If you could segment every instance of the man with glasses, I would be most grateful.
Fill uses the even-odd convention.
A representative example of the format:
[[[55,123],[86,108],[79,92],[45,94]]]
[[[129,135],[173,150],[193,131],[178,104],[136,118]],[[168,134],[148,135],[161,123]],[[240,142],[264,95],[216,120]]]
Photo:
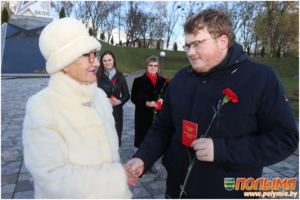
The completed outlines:
[[[181,198],[244,198],[244,190],[236,190],[226,187],[226,178],[231,178],[232,183],[237,178],[261,178],[263,167],[277,163],[286,158],[296,150],[298,143],[298,132],[288,98],[281,82],[275,70],[268,66],[251,61],[241,45],[235,42],[235,36],[230,18],[222,12],[212,9],[207,9],[188,19],[184,26],[185,38],[184,48],[191,65],[180,70],[171,81],[164,97],[164,103],[155,123],[148,132],[147,136],[138,151],[128,163],[131,167],[129,171],[138,169],[140,174],[148,170],[151,165],[163,155],[162,162],[168,173],[166,195],[172,198],[179,198],[182,184],[185,188]],[[224,105],[211,124],[212,119],[216,111],[221,107],[224,96],[223,91],[228,88],[237,95],[237,102],[230,101]],[[190,147],[183,145],[187,135],[185,131],[187,127],[194,128],[190,136],[195,138]],[[191,161],[196,156],[197,161],[190,172],[188,180],[184,183]],[[203,137],[207,131],[207,137]]]

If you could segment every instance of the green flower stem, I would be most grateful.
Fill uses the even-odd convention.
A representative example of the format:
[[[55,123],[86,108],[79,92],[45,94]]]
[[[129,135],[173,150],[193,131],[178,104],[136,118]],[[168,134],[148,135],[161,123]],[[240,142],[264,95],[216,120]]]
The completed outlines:
[[[181,199],[182,194],[185,193],[186,194],[184,190],[185,187],[189,176],[194,164],[198,161],[194,159],[197,157],[194,157],[193,160],[188,169],[188,170],[183,186],[182,185],[180,195],[179,199]]]
[[[202,137],[201,135],[202,138],[206,138],[207,134],[210,129],[211,126],[213,122],[220,110],[222,106],[226,103],[230,101],[227,95],[224,96],[226,97],[224,97],[221,105],[217,111],[215,111],[215,113],[207,130],[204,136]]]
[[[158,96],[157,102],[159,100],[162,94],[163,90],[165,86],[168,81],[166,81],[161,89],[160,94]],[[155,111],[153,119],[153,124],[154,124],[156,116],[156,112],[157,113],[155,109],[154,113]]]
[[[160,94],[158,96],[157,102],[159,100],[161,95],[162,95],[163,90],[165,86],[168,81],[166,81],[161,89]]]
[[[215,113],[208,128],[204,136],[204,139],[207,135],[208,131],[209,131],[212,124],[215,118],[219,112],[222,106],[220,106],[220,108],[216,111],[215,112]]]
[[[114,92],[114,84],[116,83],[113,83],[112,92],[112,96]]]
[[[157,111],[155,109],[154,111],[153,124],[154,124],[156,117],[156,115]]]

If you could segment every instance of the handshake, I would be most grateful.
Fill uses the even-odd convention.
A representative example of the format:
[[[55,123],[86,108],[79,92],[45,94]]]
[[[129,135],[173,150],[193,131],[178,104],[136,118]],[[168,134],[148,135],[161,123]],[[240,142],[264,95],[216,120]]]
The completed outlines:
[[[141,159],[137,158],[134,158],[130,160],[125,164],[123,164],[123,166],[126,172],[127,178],[127,184],[131,186],[136,186],[137,181],[138,183],[139,177],[142,173],[143,175],[144,169],[144,163]]]

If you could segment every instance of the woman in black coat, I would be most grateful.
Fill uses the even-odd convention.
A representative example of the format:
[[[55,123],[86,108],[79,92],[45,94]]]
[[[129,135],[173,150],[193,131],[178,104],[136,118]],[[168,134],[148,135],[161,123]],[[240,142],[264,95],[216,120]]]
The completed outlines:
[[[163,99],[164,93],[168,84],[165,79],[157,74],[159,67],[159,59],[155,56],[150,56],[146,61],[146,68],[147,72],[143,75],[141,77],[135,78],[133,83],[131,97],[132,102],[136,105],[135,114],[135,135],[134,146],[139,148],[144,139],[147,134],[149,129],[153,123],[155,111],[157,117],[159,110],[154,110],[157,106],[156,102],[160,102],[163,103]],[[150,171],[153,173],[158,173],[154,165],[153,166]]]
[[[100,66],[97,72],[97,80],[98,86],[104,90],[108,97],[110,102],[113,107],[113,115],[115,120],[115,124],[118,135],[119,142],[119,146],[121,146],[121,137],[123,125],[123,110],[122,106],[129,100],[130,96],[126,80],[123,74],[118,71],[116,61],[114,54],[110,51],[106,51],[102,53],[100,60]]]

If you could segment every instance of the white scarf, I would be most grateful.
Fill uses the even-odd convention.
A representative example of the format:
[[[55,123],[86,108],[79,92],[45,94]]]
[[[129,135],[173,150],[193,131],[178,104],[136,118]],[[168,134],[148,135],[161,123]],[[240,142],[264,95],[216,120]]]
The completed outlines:
[[[105,76],[106,74],[111,81],[113,77],[116,73],[116,70],[114,66],[113,68],[109,69],[105,68],[104,69]]]

